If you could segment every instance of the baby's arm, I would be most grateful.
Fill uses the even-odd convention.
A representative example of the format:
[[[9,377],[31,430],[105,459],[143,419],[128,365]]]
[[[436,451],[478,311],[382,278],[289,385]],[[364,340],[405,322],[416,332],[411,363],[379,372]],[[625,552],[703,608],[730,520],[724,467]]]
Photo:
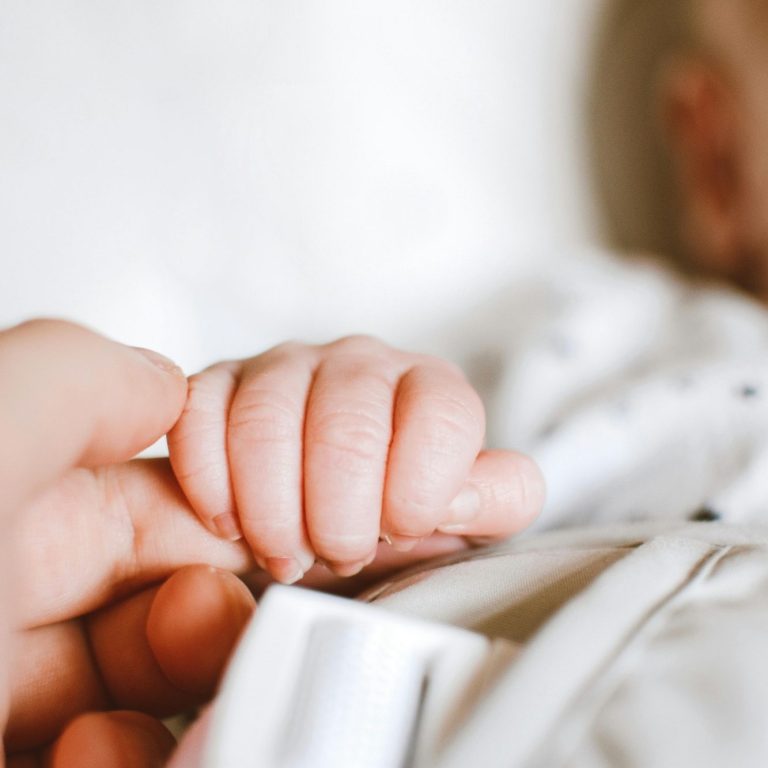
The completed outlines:
[[[249,360],[217,364],[190,379],[189,397],[182,417],[168,437],[172,468],[190,502],[206,526],[223,538],[245,537],[259,564],[281,582],[298,581],[318,557],[340,576],[354,575],[374,559],[380,537],[403,552],[437,531],[466,536],[505,537],[526,526],[541,508],[544,487],[537,467],[527,458],[514,452],[481,450],[485,432],[484,411],[480,399],[458,368],[436,358],[397,351],[373,339],[353,336],[321,347],[287,343]]]

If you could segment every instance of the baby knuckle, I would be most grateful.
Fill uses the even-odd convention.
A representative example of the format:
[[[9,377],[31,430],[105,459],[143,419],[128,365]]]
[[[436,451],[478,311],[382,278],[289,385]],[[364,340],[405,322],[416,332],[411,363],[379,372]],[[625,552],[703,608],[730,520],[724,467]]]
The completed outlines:
[[[16,327],[20,330],[28,330],[43,335],[70,334],[77,334],[86,333],[84,328],[70,321],[52,318],[34,318],[23,322]]]
[[[468,384],[457,393],[450,393],[446,392],[438,395],[437,400],[440,407],[448,414],[464,419],[468,422],[473,424],[484,423],[484,407],[481,399],[477,392]]]
[[[483,436],[485,428],[483,413],[471,404],[462,399],[448,396],[433,396],[432,401],[424,406],[424,412],[432,414],[423,420],[423,428],[428,437],[428,441],[436,448],[443,446],[447,449],[452,446],[464,445],[468,441],[475,442]]]
[[[423,366],[435,369],[442,374],[463,382],[467,381],[466,373],[462,367],[456,363],[447,359],[425,354],[418,355],[421,365]]]
[[[255,359],[267,357],[283,358],[284,357],[292,358],[299,354],[306,352],[308,348],[307,344],[294,340],[288,340],[277,345],[271,348]]]
[[[276,392],[252,391],[235,399],[229,417],[229,433],[247,434],[250,440],[261,442],[283,442],[295,439],[300,430],[301,417],[296,411],[294,403]]]
[[[311,434],[312,443],[333,455],[335,466],[352,471],[359,470],[364,471],[369,470],[372,465],[377,465],[383,461],[390,442],[391,432],[390,426],[374,416],[364,414],[343,412],[328,415],[315,424]]]
[[[212,477],[218,475],[216,462],[212,459],[195,462],[176,458],[172,461],[174,469],[174,474],[179,483],[186,488],[193,485],[201,485],[209,483]]]
[[[335,350],[353,353],[362,352],[383,352],[390,349],[385,343],[373,336],[362,334],[356,334],[343,337],[330,343],[328,347]]]

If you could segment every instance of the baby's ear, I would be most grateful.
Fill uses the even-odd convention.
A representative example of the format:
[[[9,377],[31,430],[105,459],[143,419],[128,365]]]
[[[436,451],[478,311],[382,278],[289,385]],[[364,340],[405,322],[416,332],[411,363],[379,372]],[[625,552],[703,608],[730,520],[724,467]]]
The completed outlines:
[[[727,277],[734,277],[743,272],[744,242],[747,236],[743,215],[746,191],[740,115],[734,91],[718,68],[703,58],[690,55],[669,63],[662,75],[660,92],[662,120],[679,192],[681,215],[681,239],[695,268]]]

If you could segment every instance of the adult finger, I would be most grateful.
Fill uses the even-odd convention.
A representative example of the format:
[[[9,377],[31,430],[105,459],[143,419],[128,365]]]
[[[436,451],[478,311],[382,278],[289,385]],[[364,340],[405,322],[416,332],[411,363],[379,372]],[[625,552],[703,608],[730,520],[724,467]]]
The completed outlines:
[[[5,748],[12,753],[36,749],[54,740],[66,723],[83,712],[109,708],[110,702],[100,676],[94,666],[87,638],[81,622],[71,621],[17,634],[11,647],[9,688],[11,705],[4,737]]]
[[[46,485],[68,468],[79,464],[92,465],[127,459],[153,442],[173,425],[185,402],[186,382],[178,368],[165,358],[154,353],[126,347],[73,324],[49,319],[29,322],[0,333],[0,422],[3,426],[3,440],[0,446],[0,486],[4,488],[4,508],[10,509],[33,491]]]
[[[374,559],[378,538],[387,461],[391,441],[394,392],[400,370],[388,357],[387,347],[372,340],[351,338],[332,344],[334,354],[319,366],[314,378],[307,406],[304,447],[305,518],[312,546],[317,554],[341,575],[353,575]]]
[[[88,620],[90,644],[95,662],[110,698],[121,707],[139,710],[159,716],[167,716],[208,700],[214,693],[225,665],[255,606],[254,600],[244,585],[230,573],[203,566],[191,566],[173,575],[159,589],[146,591],[118,605],[99,612]]]
[[[169,578],[158,591],[147,616],[146,629],[148,643],[165,677],[179,689],[203,700],[209,699],[214,693],[234,648],[256,607],[255,600],[242,581],[229,572],[205,566],[191,566],[179,571]],[[120,619],[113,617],[114,631],[120,631]]]
[[[245,572],[253,567],[252,557],[243,542],[232,543],[214,536],[202,525],[179,489],[167,460],[139,460],[92,470],[75,470],[27,507],[13,533],[12,543],[20,565],[13,585],[20,625],[28,628],[61,621],[88,613],[159,582],[184,566],[203,563],[236,572]]]
[[[5,736],[6,747],[15,752],[30,750],[52,741],[67,723],[84,712],[116,708],[136,709],[161,717],[187,710],[211,698],[228,659],[255,606],[252,596],[235,576],[200,565],[180,570],[159,587],[151,588],[83,620],[69,621],[24,632],[13,660],[11,686],[12,707]]]
[[[175,739],[160,721],[139,712],[123,711],[104,713],[99,712],[82,715],[69,724],[52,748],[48,764],[50,768],[160,768],[165,764],[175,747]]]
[[[422,538],[429,535],[442,523],[446,510],[459,493],[468,476],[482,445],[485,428],[484,410],[479,397],[458,368],[441,360],[426,358],[404,374],[398,386],[395,402],[393,439],[388,462],[382,523],[382,535],[396,547],[404,549],[412,548]]]
[[[246,363],[241,374],[241,382],[230,409],[228,439],[230,468],[240,524],[258,562],[278,580],[289,583],[299,580],[314,562],[314,554],[307,538],[303,514],[302,454],[305,405],[317,357],[314,349],[286,343]]]

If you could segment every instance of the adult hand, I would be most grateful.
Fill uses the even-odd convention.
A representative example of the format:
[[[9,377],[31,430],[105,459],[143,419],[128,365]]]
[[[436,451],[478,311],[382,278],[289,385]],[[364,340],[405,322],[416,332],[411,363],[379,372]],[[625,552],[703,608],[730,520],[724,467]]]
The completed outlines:
[[[159,487],[181,522],[160,530],[166,537],[185,536],[184,521],[199,529],[171,482],[164,483],[163,464],[120,464],[166,432],[178,418],[186,397],[186,381],[180,371],[162,356],[116,344],[75,326],[55,321],[37,321],[0,333],[0,485],[3,489],[0,518],[5,528],[0,545],[5,591],[0,602],[0,626],[6,630],[0,656],[7,765],[12,768],[42,765],[45,757],[53,767],[161,765],[173,747],[173,738],[148,713],[160,715],[204,700],[211,692],[227,654],[254,605],[249,593],[232,574],[200,566],[174,571],[186,563],[217,561],[226,568],[245,568],[248,559],[234,547],[222,547],[209,536],[176,546],[147,535],[155,500],[152,492]],[[101,714],[77,715],[116,709],[136,710]]]

